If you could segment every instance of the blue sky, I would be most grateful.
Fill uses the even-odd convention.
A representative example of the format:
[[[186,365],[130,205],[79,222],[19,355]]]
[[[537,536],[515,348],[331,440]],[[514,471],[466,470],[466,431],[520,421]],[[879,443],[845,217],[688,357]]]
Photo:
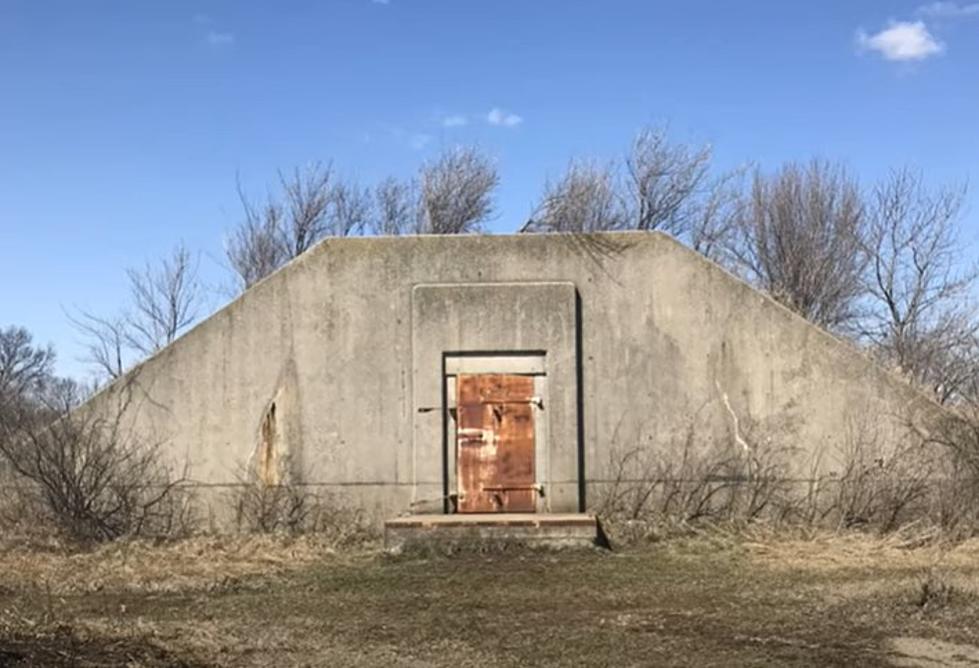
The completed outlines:
[[[221,283],[223,237],[237,219],[236,173],[248,189],[261,194],[278,169],[328,159],[345,175],[368,183],[388,174],[406,175],[443,146],[476,142],[498,160],[502,180],[493,230],[511,231],[524,221],[545,178],[556,176],[572,156],[618,157],[640,125],[668,122],[676,140],[713,143],[720,168],[755,161],[763,167],[816,156],[842,160],[868,181],[895,165],[914,164],[934,182],[969,179],[974,184],[966,224],[970,241],[979,233],[979,4],[836,0],[739,2],[395,0],[341,0],[320,2],[0,0],[0,325],[21,324],[58,347],[62,372],[81,373],[80,350],[63,311],[76,306],[110,314],[125,300],[124,268],[156,258],[181,239],[202,253],[201,270],[207,282]]]

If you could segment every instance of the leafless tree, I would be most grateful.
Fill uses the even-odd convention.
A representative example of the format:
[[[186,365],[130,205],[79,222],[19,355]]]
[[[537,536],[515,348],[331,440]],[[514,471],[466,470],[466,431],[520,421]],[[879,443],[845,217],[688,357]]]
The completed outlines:
[[[414,232],[419,228],[419,212],[417,186],[413,181],[400,181],[392,177],[388,177],[380,182],[376,187],[374,193],[374,217],[371,228],[375,234],[384,235],[396,235]]]
[[[0,412],[6,406],[33,395],[43,386],[52,375],[55,355],[51,347],[36,346],[29,331],[21,327],[11,326],[0,330]]]
[[[128,324],[124,316],[104,317],[85,311],[66,312],[69,321],[81,337],[86,353],[80,360],[91,365],[101,380],[115,380],[125,373],[130,358],[128,341],[129,335]]]
[[[625,228],[627,216],[623,200],[617,190],[616,179],[612,166],[583,161],[572,161],[564,175],[558,181],[546,183],[543,198],[522,231],[529,232],[569,232],[584,233]]]
[[[831,328],[846,328],[857,315],[857,303],[863,291],[862,276],[867,263],[863,245],[867,225],[859,184],[839,165],[815,160],[805,166],[790,162],[770,177],[755,171],[750,191],[739,204],[734,220],[735,232],[726,248],[736,268],[782,303],[817,324]]]
[[[127,318],[127,341],[131,347],[143,355],[149,355],[172,343],[178,335],[196,319],[202,295],[197,275],[197,261],[190,251],[181,243],[156,266],[148,264],[141,270],[131,269],[127,270],[132,303],[132,309]]]
[[[230,266],[242,289],[246,289],[328,236],[346,236],[363,231],[370,217],[371,199],[369,190],[338,179],[330,164],[314,163],[308,167],[295,169],[291,174],[279,173],[279,192],[270,194],[262,206],[255,205],[247,196],[239,182],[238,193],[244,216],[242,222],[232,233],[227,243],[226,254]]]
[[[420,201],[420,211],[419,232],[429,234],[458,234],[479,232],[482,226],[492,215],[494,210],[493,193],[499,182],[497,169],[491,160],[474,147],[459,147],[445,151],[433,161],[422,166],[419,179]]]
[[[919,173],[904,168],[892,173],[873,193],[870,232],[867,241],[867,251],[871,260],[868,283],[871,306],[862,331],[882,356],[918,383],[932,390],[940,401],[948,401],[962,391],[979,370],[977,336],[979,321],[972,300],[972,291],[978,274],[975,266],[965,262],[958,226],[966,191],[965,186],[928,189]]]
[[[684,144],[670,142],[666,127],[642,129],[636,136],[626,160],[628,197],[627,206],[630,228],[643,231],[662,230],[678,237],[688,232],[700,206],[699,196],[708,179],[712,155],[711,146],[691,147]]]

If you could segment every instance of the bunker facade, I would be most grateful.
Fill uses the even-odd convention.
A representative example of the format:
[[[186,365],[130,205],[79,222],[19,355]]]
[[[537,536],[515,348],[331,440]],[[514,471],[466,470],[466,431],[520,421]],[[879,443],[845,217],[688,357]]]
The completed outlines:
[[[622,456],[637,451],[668,457],[691,444],[733,443],[748,450],[761,440],[779,440],[792,449],[799,474],[816,462],[830,469],[841,438],[856,423],[887,431],[928,401],[851,346],[820,330],[670,237],[659,233],[603,233],[587,235],[435,236],[329,239],[256,285],[95,399],[94,406],[109,406],[123,388],[132,393],[129,421],[137,432],[164,444],[166,454],[200,488],[214,491],[241,483],[243,470],[267,485],[287,481],[321,489],[378,519],[411,513],[578,512],[592,508],[621,470]]]

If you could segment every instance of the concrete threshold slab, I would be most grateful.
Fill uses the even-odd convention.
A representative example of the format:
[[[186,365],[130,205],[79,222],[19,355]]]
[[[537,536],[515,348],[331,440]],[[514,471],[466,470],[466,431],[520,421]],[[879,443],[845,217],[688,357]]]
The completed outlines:
[[[396,518],[385,521],[385,547],[396,551],[412,541],[442,541],[451,542],[467,540],[494,542],[504,542],[508,541],[552,547],[589,546],[601,543],[600,525],[594,515],[581,513],[541,514],[529,513],[523,514],[509,513],[461,514],[445,515],[416,515]]]

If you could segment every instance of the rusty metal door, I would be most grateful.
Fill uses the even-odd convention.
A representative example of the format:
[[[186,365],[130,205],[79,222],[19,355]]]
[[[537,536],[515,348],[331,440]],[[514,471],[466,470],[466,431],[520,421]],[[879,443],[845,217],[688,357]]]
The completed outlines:
[[[530,376],[499,374],[460,375],[457,379],[457,476],[459,488],[458,512],[535,512],[537,492],[535,476],[535,458],[533,397],[534,379]]]

